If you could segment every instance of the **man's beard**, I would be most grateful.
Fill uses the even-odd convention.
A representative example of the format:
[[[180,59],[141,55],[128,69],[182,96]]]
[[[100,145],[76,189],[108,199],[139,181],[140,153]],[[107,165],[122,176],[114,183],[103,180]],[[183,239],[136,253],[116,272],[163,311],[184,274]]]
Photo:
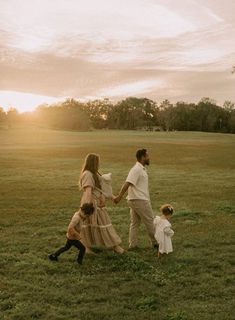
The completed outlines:
[[[150,160],[145,160],[145,165],[149,166],[150,164]]]

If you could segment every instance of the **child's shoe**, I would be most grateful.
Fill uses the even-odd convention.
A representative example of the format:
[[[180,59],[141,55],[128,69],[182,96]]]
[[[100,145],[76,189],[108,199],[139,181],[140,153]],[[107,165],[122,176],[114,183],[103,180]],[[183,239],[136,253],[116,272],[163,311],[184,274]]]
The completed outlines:
[[[51,254],[47,257],[52,261],[58,261],[58,259],[56,255],[55,254]]]

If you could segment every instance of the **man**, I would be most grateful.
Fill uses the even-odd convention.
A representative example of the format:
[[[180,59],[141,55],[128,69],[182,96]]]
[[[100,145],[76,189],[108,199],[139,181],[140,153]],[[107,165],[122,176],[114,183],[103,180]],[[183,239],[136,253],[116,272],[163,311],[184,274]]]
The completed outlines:
[[[129,248],[134,248],[138,246],[138,237],[137,235],[139,226],[141,221],[143,222],[146,228],[149,237],[154,247],[156,246],[156,241],[154,237],[153,214],[151,205],[150,200],[148,184],[148,175],[145,166],[148,166],[150,162],[150,159],[146,149],[139,149],[136,153],[137,162],[131,169],[127,177],[126,181],[120,190],[119,195],[114,198],[114,203],[118,203],[126,192],[128,189],[128,194],[127,198],[130,209],[130,217],[131,219],[129,233]]]

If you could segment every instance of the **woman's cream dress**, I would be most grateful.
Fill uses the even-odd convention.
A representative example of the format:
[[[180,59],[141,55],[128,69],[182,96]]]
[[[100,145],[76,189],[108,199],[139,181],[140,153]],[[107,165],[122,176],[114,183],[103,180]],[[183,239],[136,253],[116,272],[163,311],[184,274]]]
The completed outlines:
[[[81,205],[85,202],[93,202],[95,209],[94,213],[84,222],[81,233],[82,240],[84,244],[88,248],[92,246],[100,246],[108,248],[112,248],[120,245],[121,241],[120,237],[117,234],[112,224],[106,209],[105,206],[105,199],[100,190],[96,188],[94,179],[92,173],[89,171],[83,171],[81,178],[80,183],[83,194],[81,200]],[[92,191],[91,195],[86,194],[90,188],[85,187],[91,187]]]

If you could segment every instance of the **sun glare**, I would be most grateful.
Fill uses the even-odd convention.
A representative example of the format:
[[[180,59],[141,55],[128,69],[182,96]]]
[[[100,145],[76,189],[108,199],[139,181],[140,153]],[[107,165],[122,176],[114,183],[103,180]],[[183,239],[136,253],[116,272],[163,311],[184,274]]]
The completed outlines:
[[[5,110],[7,110],[12,107],[17,109],[19,112],[23,112],[32,111],[39,105],[44,103],[48,103],[48,104],[63,100],[63,98],[52,97],[50,96],[38,95],[30,93],[26,93],[13,91],[0,91],[0,106]]]

